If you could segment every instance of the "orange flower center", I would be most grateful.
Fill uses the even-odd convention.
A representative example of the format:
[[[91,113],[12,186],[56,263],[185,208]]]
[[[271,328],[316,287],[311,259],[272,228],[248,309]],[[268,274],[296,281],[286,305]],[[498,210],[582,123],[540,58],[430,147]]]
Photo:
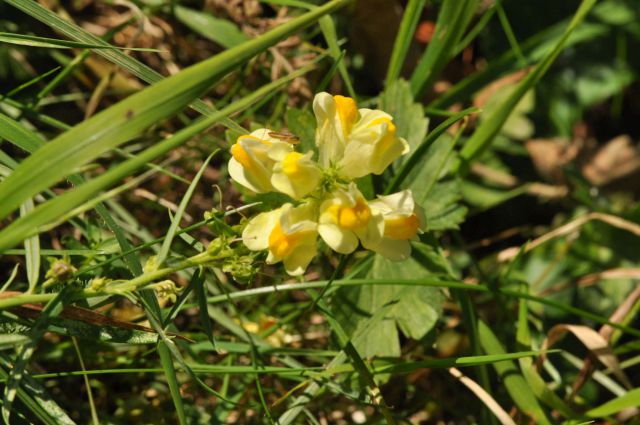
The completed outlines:
[[[415,213],[407,217],[401,217],[386,219],[385,220],[384,236],[394,239],[401,240],[407,240],[416,236],[419,228],[419,221]]]

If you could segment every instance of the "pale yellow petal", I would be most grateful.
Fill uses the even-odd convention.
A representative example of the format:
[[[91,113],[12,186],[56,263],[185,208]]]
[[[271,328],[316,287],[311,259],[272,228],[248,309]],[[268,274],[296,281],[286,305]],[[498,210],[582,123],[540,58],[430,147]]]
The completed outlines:
[[[399,240],[383,237],[379,244],[369,249],[393,261],[402,261],[408,259],[411,254],[411,246],[409,240]]]
[[[282,157],[274,166],[271,183],[275,189],[290,196],[295,199],[300,199],[304,197],[317,189],[322,178],[322,172],[319,168],[316,163],[311,160],[312,152],[305,155],[295,152],[290,152]]]
[[[356,234],[362,243],[363,247],[369,249],[379,244],[382,238],[384,230],[384,219],[383,215],[377,212],[373,212],[370,219],[368,223],[364,228],[356,230]]]
[[[316,233],[306,235],[304,239],[291,255],[283,259],[283,263],[286,271],[289,275],[296,276],[302,275],[305,271],[310,263],[317,254],[316,239]]]
[[[257,185],[250,181],[248,177],[244,168],[238,161],[233,158],[231,158],[228,164],[228,171],[231,178],[238,183],[247,188],[257,193],[261,193],[269,190],[263,186]]]
[[[242,234],[243,242],[250,250],[257,251],[267,249],[269,244],[269,236],[279,219],[281,214],[281,209],[277,209],[269,212],[261,213],[249,221]]]
[[[318,224],[318,232],[327,245],[337,252],[344,254],[348,254],[356,250],[358,246],[358,239],[354,232],[350,231],[346,231],[334,224]]]

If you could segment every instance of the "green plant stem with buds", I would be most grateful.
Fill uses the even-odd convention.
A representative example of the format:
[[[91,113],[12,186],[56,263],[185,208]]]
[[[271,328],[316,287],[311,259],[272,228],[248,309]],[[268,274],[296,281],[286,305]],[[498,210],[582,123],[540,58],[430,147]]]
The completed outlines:
[[[178,264],[157,269],[145,270],[143,274],[130,280],[118,281],[113,281],[98,289],[90,287],[77,292],[72,298],[79,299],[109,295],[119,295],[142,289],[169,276],[174,273],[187,269],[204,265],[209,265],[213,264],[221,266],[225,261],[236,254],[232,249],[221,249],[214,253],[207,251],[200,253],[179,262]],[[0,310],[26,304],[47,302],[55,297],[58,293],[49,293],[45,294],[32,294],[18,295],[10,298],[0,299]],[[52,278],[43,283],[44,288],[49,287],[59,282]]]

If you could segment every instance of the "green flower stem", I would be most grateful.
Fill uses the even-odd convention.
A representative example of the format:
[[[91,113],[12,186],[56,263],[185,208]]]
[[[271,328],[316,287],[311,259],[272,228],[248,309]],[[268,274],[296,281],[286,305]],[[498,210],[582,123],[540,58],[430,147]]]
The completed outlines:
[[[223,260],[234,253],[229,250],[223,250],[219,255],[212,255],[206,251],[186,259],[174,266],[148,271],[133,279],[118,283],[113,283],[99,290],[91,289],[86,289],[79,291],[71,297],[74,299],[81,299],[108,295],[121,294],[134,291],[144,287],[167,276],[182,270]],[[22,305],[27,304],[45,303],[53,299],[59,293],[48,293],[46,294],[29,294],[19,295],[12,297],[0,299],[0,310]],[[55,283],[51,278],[44,284],[51,284]]]

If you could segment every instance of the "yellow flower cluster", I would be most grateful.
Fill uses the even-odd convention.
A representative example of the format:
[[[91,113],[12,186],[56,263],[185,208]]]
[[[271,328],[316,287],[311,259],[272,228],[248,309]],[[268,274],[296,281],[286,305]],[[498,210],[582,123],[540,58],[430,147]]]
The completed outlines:
[[[251,251],[268,250],[267,264],[282,262],[290,275],[301,275],[316,254],[318,235],[336,252],[347,254],[356,250],[359,244],[392,260],[402,260],[409,257],[411,249],[409,241],[416,238],[424,227],[425,221],[421,209],[415,204],[410,189],[367,201],[352,180],[371,174],[381,174],[396,158],[409,152],[408,142],[398,136],[391,116],[380,110],[358,109],[354,99],[321,93],[314,98],[313,109],[317,120],[316,139],[319,155],[318,162],[312,160],[313,152],[301,153],[295,151],[295,145],[277,137],[269,129],[261,129],[240,137],[231,148],[232,157],[229,162],[229,173],[234,180],[251,190],[260,193],[276,191],[286,194],[296,201],[298,205],[288,203],[275,210],[259,214],[248,223],[242,235],[245,244]]]

